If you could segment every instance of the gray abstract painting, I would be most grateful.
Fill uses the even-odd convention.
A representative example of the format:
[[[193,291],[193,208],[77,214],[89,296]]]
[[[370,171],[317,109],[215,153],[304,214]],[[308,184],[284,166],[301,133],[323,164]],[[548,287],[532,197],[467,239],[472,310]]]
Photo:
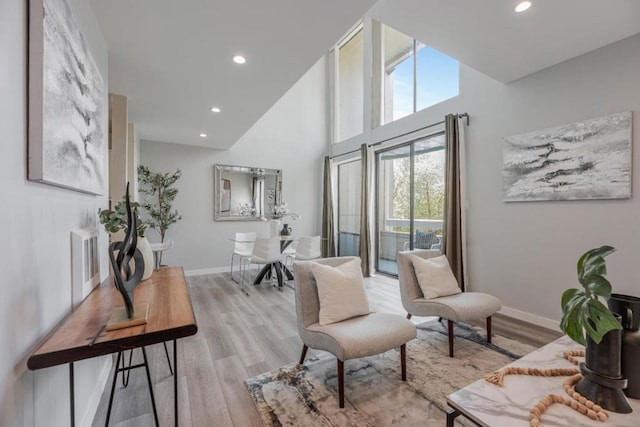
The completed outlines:
[[[65,0],[30,0],[30,24],[29,141],[29,179],[88,193],[103,194],[105,182],[105,139],[104,128],[105,98],[103,80],[98,68],[75,21],[71,10]]]
[[[632,112],[628,111],[505,138],[503,149],[503,200],[507,202],[521,201],[605,199],[623,199],[631,197],[631,182]]]

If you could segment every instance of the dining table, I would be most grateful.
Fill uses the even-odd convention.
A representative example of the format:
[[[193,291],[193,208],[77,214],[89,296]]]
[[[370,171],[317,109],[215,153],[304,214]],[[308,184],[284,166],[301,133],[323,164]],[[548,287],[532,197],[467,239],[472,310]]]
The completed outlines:
[[[278,283],[278,290],[283,291],[284,287],[284,276],[288,280],[293,280],[293,274],[285,264],[281,261],[267,264],[259,271],[254,280],[254,285],[260,284],[264,278],[271,279],[274,271],[276,275]],[[280,252],[283,253],[292,243],[296,241],[296,238],[290,235],[280,235]]]

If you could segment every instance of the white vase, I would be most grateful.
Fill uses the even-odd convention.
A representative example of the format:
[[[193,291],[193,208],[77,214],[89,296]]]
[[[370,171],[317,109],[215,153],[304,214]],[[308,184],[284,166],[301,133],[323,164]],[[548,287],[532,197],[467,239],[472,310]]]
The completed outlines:
[[[273,237],[278,236],[280,232],[281,226],[281,221],[278,219],[272,219],[271,221],[270,232],[270,236]]]
[[[140,250],[143,257],[144,263],[144,272],[141,281],[147,280],[152,274],[154,269],[154,256],[149,242],[146,237],[142,237],[138,236],[136,248]]]

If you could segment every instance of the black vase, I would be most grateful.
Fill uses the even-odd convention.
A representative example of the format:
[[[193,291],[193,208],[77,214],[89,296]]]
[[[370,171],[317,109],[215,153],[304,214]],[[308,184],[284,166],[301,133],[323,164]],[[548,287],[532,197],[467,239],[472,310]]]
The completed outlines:
[[[619,413],[631,413],[632,409],[622,390],[627,387],[627,381],[621,374],[621,345],[622,337],[621,330],[613,330],[604,335],[600,343],[595,343],[587,334],[586,361],[580,364],[580,371],[584,377],[574,386],[577,392],[589,400],[608,410]],[[621,319],[618,314],[617,319]]]
[[[279,234],[282,236],[288,236],[291,234],[292,228],[287,225],[289,224],[283,224],[283,227]]]
[[[625,395],[631,398],[640,399],[640,298],[626,295],[616,294],[612,294],[608,301],[608,305],[611,311],[621,314],[621,322],[624,328],[622,332],[621,365],[622,375],[627,378],[628,383],[627,387],[624,391]]]

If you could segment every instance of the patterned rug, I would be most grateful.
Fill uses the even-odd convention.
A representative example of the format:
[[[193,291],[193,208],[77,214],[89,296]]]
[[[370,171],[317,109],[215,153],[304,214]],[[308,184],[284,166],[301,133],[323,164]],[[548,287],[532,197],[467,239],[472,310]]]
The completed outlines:
[[[489,373],[531,352],[536,348],[494,334],[492,345],[485,342],[485,330],[462,324],[455,324],[455,358],[448,357],[448,342],[445,322],[432,321],[418,325],[418,338],[407,344],[407,383],[400,380],[399,350],[392,350],[381,355],[345,361],[345,409],[338,408],[336,358],[325,352],[315,352],[313,357],[308,357],[304,365],[291,364],[246,380],[246,384],[255,402],[265,426],[445,426],[446,396]],[[455,421],[463,425],[473,425],[460,417]]]

